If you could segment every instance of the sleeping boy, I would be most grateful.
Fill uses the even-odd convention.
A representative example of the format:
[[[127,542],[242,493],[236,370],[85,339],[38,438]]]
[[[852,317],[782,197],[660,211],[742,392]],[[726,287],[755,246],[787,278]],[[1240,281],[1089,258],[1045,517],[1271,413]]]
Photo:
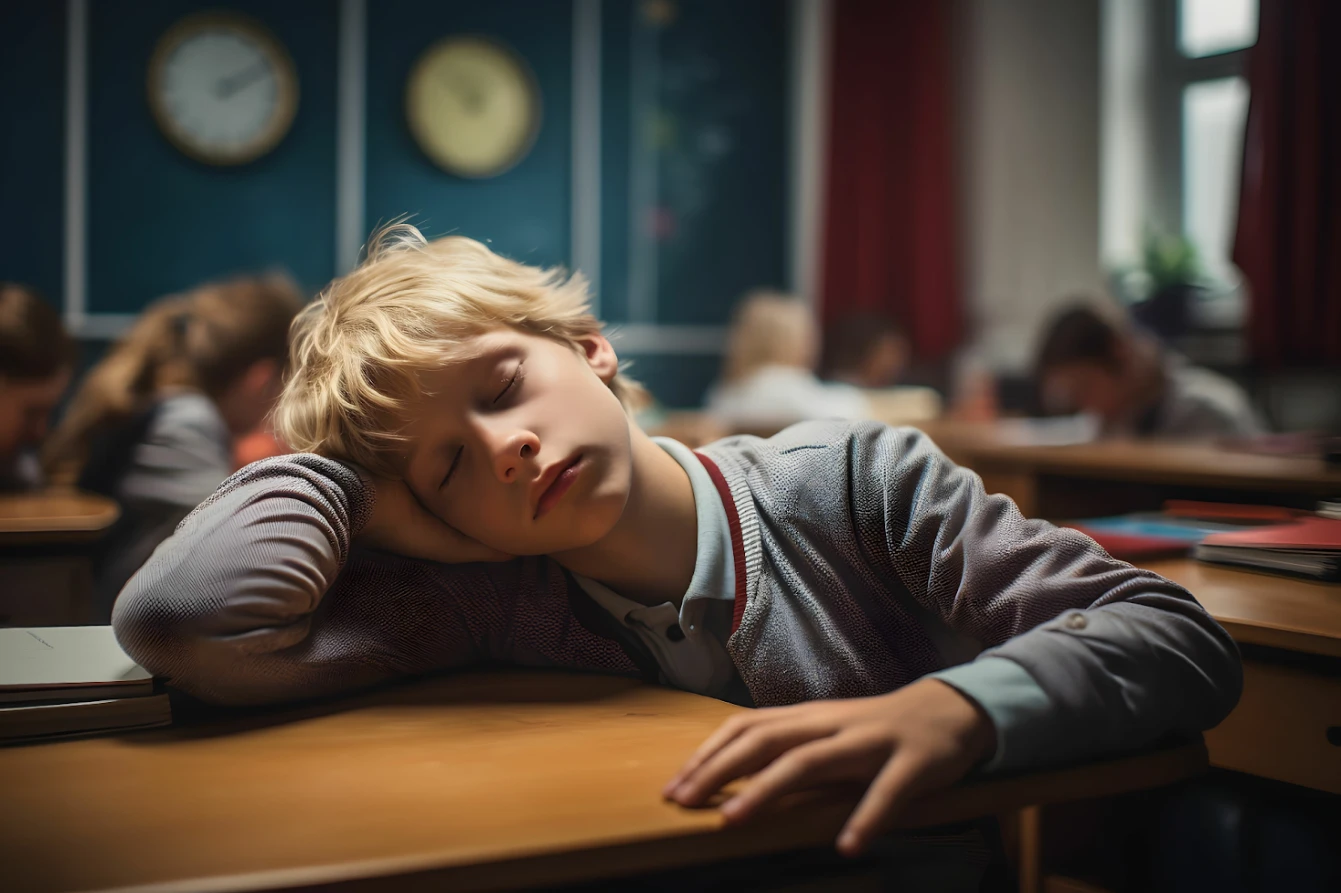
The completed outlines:
[[[261,461],[238,472],[186,520],[121,593],[113,621],[124,648],[147,668],[209,702],[251,704],[342,693],[398,677],[489,661],[623,673],[760,709],[740,713],[707,740],[665,788],[672,801],[697,806],[736,778],[754,777],[721,808],[730,821],[742,820],[789,791],[834,783],[860,782],[867,791],[838,839],[841,852],[859,853],[910,797],[955,782],[972,769],[1019,770],[1136,748],[1173,733],[1191,734],[1215,726],[1237,702],[1242,670],[1233,642],[1182,587],[1112,558],[1079,532],[1024,518],[1007,497],[986,494],[978,476],[951,463],[919,432],[871,423],[806,422],[769,439],[731,437],[698,451],[642,433],[621,404],[635,391],[588,306],[584,280],[510,261],[463,237],[425,241],[413,227],[400,225],[378,234],[360,268],[335,280],[295,323],[289,377],[276,416],[277,430],[299,454]]]

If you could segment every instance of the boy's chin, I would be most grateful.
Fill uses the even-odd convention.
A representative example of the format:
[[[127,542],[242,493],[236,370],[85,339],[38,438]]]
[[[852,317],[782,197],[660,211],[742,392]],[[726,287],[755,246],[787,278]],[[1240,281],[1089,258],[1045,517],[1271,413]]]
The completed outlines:
[[[601,510],[590,506],[594,510],[585,511],[578,517],[555,518],[548,536],[539,537],[526,552],[536,555],[556,555],[595,546],[613,530],[622,514],[617,510]]]

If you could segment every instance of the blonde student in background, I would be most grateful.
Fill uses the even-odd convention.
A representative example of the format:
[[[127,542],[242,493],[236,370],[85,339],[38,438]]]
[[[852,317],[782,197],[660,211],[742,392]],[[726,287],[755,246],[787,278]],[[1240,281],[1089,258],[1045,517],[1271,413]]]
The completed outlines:
[[[65,330],[58,311],[34,290],[15,283],[0,282],[0,491],[32,489],[44,483],[37,451],[47,436],[49,420],[69,384],[77,356],[75,344]]]
[[[793,296],[761,290],[746,296],[736,309],[728,337],[721,380],[709,390],[704,406],[709,416],[729,430],[777,429],[797,422],[818,419],[858,419],[870,417],[870,408],[859,390],[850,384],[821,382],[815,371],[819,358],[820,336],[809,308]]]
[[[112,620],[121,643],[140,664],[209,702],[253,704],[341,693],[404,676],[484,662],[581,668],[623,674],[748,706],[693,753],[663,793],[677,803],[698,807],[735,778],[754,777],[720,808],[730,822],[743,821],[789,790],[856,782],[868,789],[837,843],[849,855],[867,847],[912,796],[951,784],[976,767],[992,773],[1085,759],[1217,725],[1238,700],[1242,672],[1234,643],[1184,589],[1156,575],[1114,560],[1082,533],[1023,518],[1007,497],[988,495],[976,475],[951,463],[919,432],[868,422],[804,422],[770,439],[731,437],[694,452],[669,439],[653,440],[632,423],[623,406],[636,391],[589,308],[584,280],[515,263],[464,237],[428,241],[403,224],[377,236],[360,268],[332,282],[295,324],[292,370],[275,417],[278,430],[299,452],[242,469],[187,520],[123,591]],[[962,873],[986,844],[967,834],[937,853]]]
[[[232,439],[257,427],[277,399],[288,350],[288,328],[302,304],[296,288],[285,276],[235,278],[151,304],[82,382],[43,456],[51,478],[77,483],[80,488],[112,497],[122,505],[122,515],[95,555],[95,616],[104,623],[110,615],[112,602],[123,584],[191,509],[208,497],[233,470]]]

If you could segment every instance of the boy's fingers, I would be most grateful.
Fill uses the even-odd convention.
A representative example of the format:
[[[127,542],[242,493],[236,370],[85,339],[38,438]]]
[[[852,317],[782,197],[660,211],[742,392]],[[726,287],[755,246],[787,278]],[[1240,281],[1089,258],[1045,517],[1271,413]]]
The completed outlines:
[[[923,773],[922,760],[897,750],[879,772],[840,833],[836,846],[846,856],[858,856],[874,837],[890,823],[896,814],[920,788],[919,779]]]
[[[698,770],[701,765],[716,752],[753,726],[762,711],[740,712],[728,718],[700,745],[663,789],[663,795],[669,797],[676,787]]]
[[[771,723],[755,727],[738,736],[686,775],[670,796],[683,805],[690,806],[698,805],[733,780],[760,770],[791,749],[828,734],[827,730],[814,724]]]
[[[879,767],[888,751],[880,742],[867,740],[854,736],[840,736],[817,740],[792,750],[775,761],[751,781],[745,790],[723,806],[723,812],[732,822],[746,819],[760,808],[786,794],[837,782],[869,778]]]

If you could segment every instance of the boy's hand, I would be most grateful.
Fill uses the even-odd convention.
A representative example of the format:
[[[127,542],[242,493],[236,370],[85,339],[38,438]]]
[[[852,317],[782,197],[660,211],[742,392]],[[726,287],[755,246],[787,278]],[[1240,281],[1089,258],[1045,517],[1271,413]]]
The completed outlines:
[[[928,678],[886,695],[848,700],[823,701],[743,712],[727,720],[696,752],[665,788],[663,795],[685,806],[699,806],[734,779],[758,772],[746,788],[720,807],[729,823],[745,820],[766,804],[790,792],[838,783],[869,782],[869,788],[839,836],[837,848],[847,856],[859,854],[909,800],[921,793],[953,784],[995,750],[995,727],[979,706],[945,683]]]
[[[372,515],[358,537],[360,543],[403,556],[447,563],[493,562],[510,560],[513,556],[500,552],[466,536],[425,509],[403,482],[382,478],[375,478],[362,473],[365,482],[376,491]]]

